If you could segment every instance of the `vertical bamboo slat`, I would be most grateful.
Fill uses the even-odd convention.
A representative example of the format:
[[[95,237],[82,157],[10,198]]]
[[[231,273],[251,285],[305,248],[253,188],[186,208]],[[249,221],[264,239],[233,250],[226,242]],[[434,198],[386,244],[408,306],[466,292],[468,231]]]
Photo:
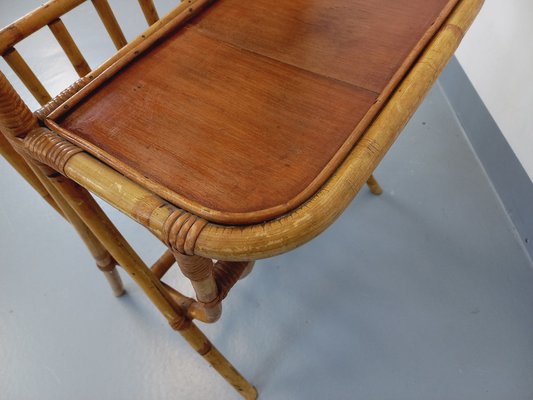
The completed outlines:
[[[128,43],[125,37],[107,0],[91,0],[98,14],[104,25],[114,44],[117,49],[124,47]]]
[[[91,69],[80,51],[66,27],[60,18],[58,18],[47,25],[62,48],[79,76],[82,77],[90,73]]]
[[[4,28],[0,30],[0,54],[2,55],[8,50],[19,42],[43,27],[86,1],[87,0],[50,0],[38,8],[31,12]]]
[[[159,17],[157,11],[153,2],[153,0],[138,0],[141,7],[142,11],[149,26],[153,24],[159,20]]]
[[[22,57],[15,48],[12,48],[3,54],[5,60],[28,89],[41,106],[45,104],[51,100],[51,96]]]

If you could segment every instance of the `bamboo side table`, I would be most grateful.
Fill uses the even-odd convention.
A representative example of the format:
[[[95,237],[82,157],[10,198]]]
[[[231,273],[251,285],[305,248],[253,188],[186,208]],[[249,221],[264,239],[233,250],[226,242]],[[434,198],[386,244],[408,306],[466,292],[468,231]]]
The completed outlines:
[[[353,0],[333,0],[321,3],[304,1],[186,0],[160,20],[152,0],[138,0],[150,28],[128,44],[107,0],[91,0],[118,51],[114,56],[92,71],[59,17],[85,0],[53,0],[0,31],[0,52],[43,107],[32,113],[0,73],[0,149],[3,155],[53,207],[72,224],[93,255],[117,296],[124,292],[116,266],[124,268],[174,328],[245,398],[257,398],[257,390],[223,357],[192,321],[196,319],[209,324],[221,318],[222,302],[234,285],[252,270],[255,260],[287,252],[312,239],[332,224],[366,182],[375,195],[382,192],[372,173],[439,75],[482,6],[483,0],[397,0],[393,2]],[[43,26],[49,27],[81,78],[53,99],[13,46]],[[145,265],[97,205],[89,192],[99,196],[150,230],[169,250],[150,268]],[[188,298],[160,280],[176,261],[183,275],[191,281],[197,298]]]

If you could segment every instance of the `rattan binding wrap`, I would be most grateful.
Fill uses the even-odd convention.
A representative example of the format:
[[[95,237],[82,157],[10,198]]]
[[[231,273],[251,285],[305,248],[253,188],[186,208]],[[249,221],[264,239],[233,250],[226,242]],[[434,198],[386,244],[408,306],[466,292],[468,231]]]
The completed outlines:
[[[2,73],[0,71],[0,126],[5,129],[9,130],[8,136],[21,136],[32,129],[36,126],[36,122],[35,118]]]
[[[66,164],[71,157],[83,151],[83,150],[72,144],[53,132],[43,128],[38,128],[29,132],[24,141],[26,150],[33,159],[42,163],[65,175],[64,169]]]
[[[34,112],[35,116],[42,121],[44,121],[48,115],[49,115],[58,108],[66,101],[88,84],[90,80],[87,76],[79,79],[60,93],[50,101],[42,107]]]
[[[246,268],[249,266],[250,262],[234,262],[220,261],[215,263],[213,273],[216,283],[218,290],[218,301],[225,299],[231,289],[237,282],[242,275]]]
[[[169,215],[164,224],[163,231],[163,238],[168,247],[175,252],[191,256],[194,255],[195,245],[199,235],[203,229],[207,225],[207,221],[180,209],[177,209]]]

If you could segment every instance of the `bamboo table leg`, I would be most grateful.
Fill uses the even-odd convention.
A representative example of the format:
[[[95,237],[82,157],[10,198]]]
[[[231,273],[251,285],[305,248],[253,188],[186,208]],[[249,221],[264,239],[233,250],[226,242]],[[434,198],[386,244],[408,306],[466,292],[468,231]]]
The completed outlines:
[[[97,266],[102,272],[106,278],[115,296],[119,297],[124,294],[124,290],[122,281],[116,267],[116,263],[109,253],[79,217],[77,213],[72,209],[68,203],[51,183],[45,175],[46,171],[50,174],[57,174],[53,170],[48,167],[43,165],[37,167],[29,160],[28,165],[46,189],[60,209],[65,217],[71,224],[77,232],[91,253],[96,262]]]
[[[18,153],[14,149],[4,136],[0,133],[0,147],[1,153],[6,159],[28,182],[57,212],[71,223],[82,239],[93,256],[99,269],[102,271],[109,283],[115,296],[121,296],[124,292],[123,286],[114,261],[109,254],[68,205],[48,182],[40,171]]]
[[[14,90],[5,77],[0,72],[0,124],[3,132],[17,150],[32,158],[33,172],[47,177],[40,176],[48,187],[50,193],[60,205],[79,231],[91,250],[102,256],[109,251],[108,264],[114,259],[120,264],[145,292],[154,304],[168,320],[172,328],[179,331],[192,347],[197,351],[246,399],[255,399],[257,395],[255,388],[215,349],[207,339],[191,322],[174,302],[159,280],[137,255],[103,212],[89,193],[83,188],[60,174],[69,158],[79,150],[67,144],[44,139],[38,134],[46,130],[38,127],[36,119]],[[35,130],[38,141],[28,143],[28,139]],[[17,148],[24,137],[25,147]],[[113,282],[117,280],[113,272],[110,276]],[[34,159],[40,159],[35,164]],[[54,169],[49,169],[44,164]]]
[[[0,153],[13,168],[37,191],[50,206],[52,206],[60,215],[62,213],[58,206],[44,187],[40,181],[35,175],[27,163],[23,158],[10,144],[2,133],[0,133]]]
[[[229,383],[246,399],[256,399],[257,391],[220,353],[194,324],[183,315],[181,310],[173,301],[159,280],[137,255],[110,221],[87,191],[70,180],[57,174],[51,180],[53,184],[79,216],[109,251],[112,255],[145,292],[154,304],[168,320],[172,328],[178,331],[197,352]]]
[[[383,192],[381,187],[378,182],[375,178],[374,175],[371,175],[367,181],[367,184],[372,194],[373,193],[375,195],[381,195]]]
[[[33,161],[23,157],[24,151],[19,138],[28,134],[32,129],[40,129],[36,118],[16,93],[3,74],[0,72],[0,124],[1,130],[0,147],[3,155],[40,194],[63,216],[70,221],[94,257],[98,267],[103,271],[111,286],[114,293],[118,296],[123,293],[123,287],[115,267],[115,262],[104,247],[70,208]],[[42,165],[43,169],[50,169]]]

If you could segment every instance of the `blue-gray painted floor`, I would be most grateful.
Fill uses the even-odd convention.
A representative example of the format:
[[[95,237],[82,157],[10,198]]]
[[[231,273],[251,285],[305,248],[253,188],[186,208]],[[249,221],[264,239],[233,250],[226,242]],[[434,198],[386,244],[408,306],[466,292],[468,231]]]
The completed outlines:
[[[224,314],[216,325],[201,326],[223,353],[259,388],[261,399],[464,400],[484,399],[533,400],[533,270],[509,221],[438,86],[430,94],[375,174],[386,191],[378,198],[363,190],[341,218],[319,238],[289,254],[259,262],[251,275],[236,286],[224,304]],[[175,333],[125,274],[126,297],[114,298],[84,248],[71,229],[0,158],[0,400],[102,399],[106,400],[239,399],[232,389]],[[109,207],[103,206],[146,261],[153,262],[164,248],[140,227]],[[10,15],[0,13],[3,19],[18,14],[9,7]],[[169,282],[179,281],[175,270],[169,277]],[[190,287],[181,282],[178,287],[190,293]]]

